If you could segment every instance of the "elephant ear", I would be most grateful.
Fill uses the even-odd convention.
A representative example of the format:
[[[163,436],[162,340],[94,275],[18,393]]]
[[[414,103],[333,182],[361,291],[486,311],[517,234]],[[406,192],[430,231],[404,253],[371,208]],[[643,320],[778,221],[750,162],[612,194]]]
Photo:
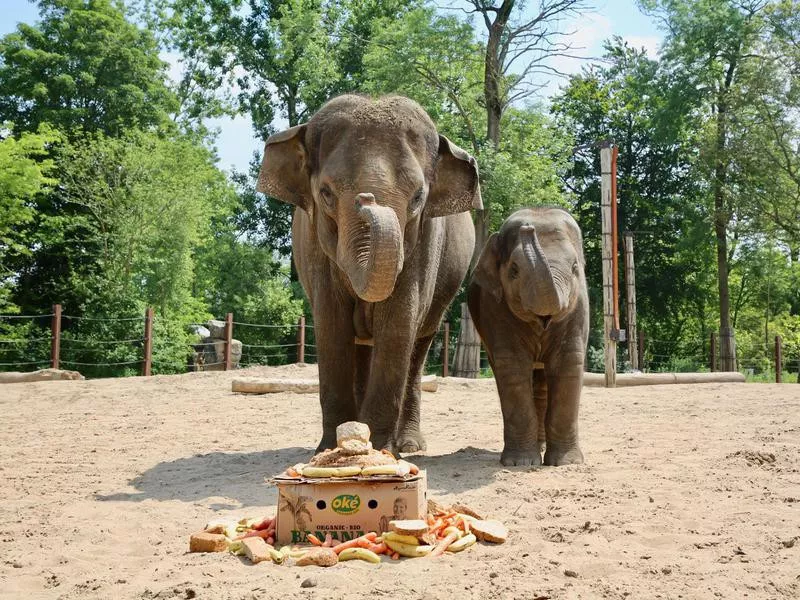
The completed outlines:
[[[467,211],[474,209],[481,210],[483,206],[480,189],[478,169],[477,163],[474,158],[443,135],[439,135],[438,163],[436,168],[435,179],[426,204],[426,215],[430,217],[439,217]]]
[[[307,210],[311,201],[311,194],[308,167],[308,154],[305,147],[304,140],[306,125],[299,125],[273,135],[269,137],[265,145],[264,154],[259,174],[256,190],[285,202]]]
[[[494,233],[489,237],[472,274],[472,281],[482,288],[493,295],[497,302],[501,301],[503,297],[503,286],[500,278],[499,267],[500,258],[499,251],[500,239],[498,233]]]

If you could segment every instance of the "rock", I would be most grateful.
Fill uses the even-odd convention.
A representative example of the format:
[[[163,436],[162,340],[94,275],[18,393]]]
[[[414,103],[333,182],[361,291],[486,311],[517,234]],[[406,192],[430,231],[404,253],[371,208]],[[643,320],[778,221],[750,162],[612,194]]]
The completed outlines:
[[[318,583],[315,577],[310,577],[308,578],[307,578],[301,582],[301,588],[308,588],[315,587],[319,584]]]
[[[215,339],[224,340],[226,339],[225,330],[225,322],[218,320],[210,320],[205,324],[209,332],[208,336]]]
[[[191,369],[197,371],[220,371],[224,370],[225,351],[225,341],[211,338],[204,338],[194,346],[194,351],[191,361]],[[231,362],[232,368],[237,368],[241,359],[242,353],[242,342],[233,338],[231,346]]]
[[[210,332],[207,327],[200,325],[189,325],[189,332],[199,336],[201,338],[205,338],[211,336]]]
[[[578,576],[577,572],[573,570],[568,569],[564,569],[564,574],[566,577],[577,578]]]

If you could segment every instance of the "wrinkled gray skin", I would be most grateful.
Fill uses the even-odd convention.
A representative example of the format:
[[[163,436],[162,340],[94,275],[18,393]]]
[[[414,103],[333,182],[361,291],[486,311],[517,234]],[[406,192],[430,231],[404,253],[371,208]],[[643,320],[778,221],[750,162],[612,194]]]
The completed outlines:
[[[578,225],[567,212],[557,208],[538,207],[516,211],[488,241],[476,266],[468,294],[469,309],[486,348],[497,383],[504,423],[504,448],[500,461],[505,465],[541,465],[544,447],[544,464],[555,466],[584,462],[578,441],[578,416],[589,327],[588,293],[585,280],[582,236]],[[534,368],[536,363],[544,363],[544,369]]]
[[[406,453],[426,448],[420,429],[420,378],[426,356],[444,312],[466,274],[474,246],[474,233],[469,210],[482,207],[476,161],[440,134],[421,106],[404,97],[387,97],[376,100],[348,94],[328,101],[307,123],[274,135],[267,141],[257,189],[296,206],[292,229],[294,258],[299,277],[312,306],[319,371],[323,432],[318,450],[336,447],[335,427],[344,421],[359,420],[370,425],[374,446]],[[371,340],[372,345],[355,344],[356,340]]]

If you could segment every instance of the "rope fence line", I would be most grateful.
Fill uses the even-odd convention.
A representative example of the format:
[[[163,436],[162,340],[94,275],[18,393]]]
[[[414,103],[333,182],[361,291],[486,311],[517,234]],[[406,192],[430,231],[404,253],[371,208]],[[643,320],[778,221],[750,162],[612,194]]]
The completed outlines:
[[[296,323],[268,324],[234,321],[232,313],[220,320],[224,325],[224,339],[190,342],[160,341],[155,361],[152,353],[154,316],[150,308],[141,316],[107,318],[62,315],[60,305],[54,305],[52,313],[40,315],[0,315],[0,319],[31,319],[52,318],[51,337],[0,338],[0,367],[26,367],[49,364],[56,369],[60,364],[105,369],[100,375],[108,376],[108,368],[141,365],[143,375],[149,375],[153,364],[165,373],[219,367],[223,369],[310,361],[315,362],[318,357],[313,322],[302,317]],[[660,371],[668,369],[677,371],[715,369],[714,338],[681,340],[646,339],[640,329],[642,370]],[[778,382],[783,371],[791,378],[796,365],[800,365],[795,348],[782,354],[778,335],[775,349],[763,341],[746,345],[746,356],[739,352],[738,369],[760,378],[774,373]],[[115,339],[85,339],[61,332],[61,319],[99,323],[144,323],[144,336]],[[459,336],[446,321],[432,338],[425,371],[447,376],[451,358]],[[264,334],[268,342],[261,343],[258,336],[244,335],[245,341],[237,340],[241,349],[237,356],[232,356],[234,326],[267,330],[283,330],[282,333]],[[32,345],[51,343],[51,359],[32,360],[24,355],[25,351],[33,353]],[[479,374],[485,372],[489,364],[479,341],[461,345],[480,348]],[[191,323],[180,325],[187,334],[191,328],[209,328],[208,324]],[[107,352],[108,362],[91,361],[102,352]],[[604,372],[589,364],[587,372]],[[176,323],[159,316],[159,322]],[[19,361],[8,361],[11,356]],[[129,368],[121,374],[130,374]],[[709,345],[712,353],[707,357]],[[296,334],[296,341],[289,337]]]

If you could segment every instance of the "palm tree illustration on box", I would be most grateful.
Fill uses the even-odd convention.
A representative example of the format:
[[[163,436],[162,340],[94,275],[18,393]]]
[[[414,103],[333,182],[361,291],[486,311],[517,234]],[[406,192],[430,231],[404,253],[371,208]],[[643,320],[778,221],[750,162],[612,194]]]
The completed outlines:
[[[279,511],[287,511],[292,515],[295,529],[301,531],[309,531],[309,522],[313,520],[307,505],[313,498],[306,496],[297,496],[287,493],[282,496]]]

